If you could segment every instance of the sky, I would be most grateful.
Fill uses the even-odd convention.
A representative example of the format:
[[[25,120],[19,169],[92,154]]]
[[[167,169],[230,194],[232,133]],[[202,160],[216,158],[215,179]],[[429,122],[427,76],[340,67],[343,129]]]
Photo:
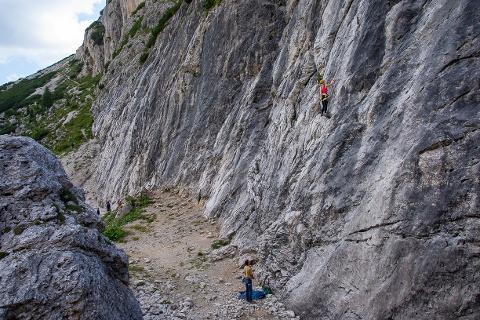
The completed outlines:
[[[34,73],[74,53],[82,43],[85,29],[99,17],[99,13],[105,5],[105,0],[0,0],[0,84],[16,80]]]

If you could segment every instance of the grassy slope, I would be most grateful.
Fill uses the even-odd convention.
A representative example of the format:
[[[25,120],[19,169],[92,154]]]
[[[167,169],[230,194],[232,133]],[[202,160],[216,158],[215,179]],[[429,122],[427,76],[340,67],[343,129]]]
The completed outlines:
[[[101,76],[94,77],[88,76],[80,78],[78,76],[82,68],[81,62],[72,60],[65,68],[30,80],[23,80],[15,84],[0,86],[0,112],[4,115],[0,119],[0,134],[12,133],[29,136],[43,144],[59,156],[76,149],[83,143],[92,138],[92,130],[93,118],[91,112],[91,107],[95,97],[95,91]],[[32,95],[37,88],[43,88],[53,77],[61,77],[52,93],[45,89],[43,95]],[[65,121],[68,117],[71,121]]]
[[[118,218],[116,217],[117,213],[114,211],[107,213],[103,218],[106,226],[103,232],[103,234],[111,240],[117,242],[121,241],[129,233],[123,228],[127,224],[140,219],[144,219],[148,220],[150,218],[144,215],[145,209],[152,201],[147,194],[142,194],[137,198],[127,197],[126,202],[133,208],[122,217]]]
[[[0,134],[12,134],[29,136],[43,144],[56,154],[61,155],[77,149],[82,144],[92,138],[92,128],[93,118],[91,112],[91,107],[94,100],[96,91],[102,88],[102,84],[97,88],[101,76],[94,78],[90,76],[79,78],[79,74],[82,69],[82,65],[80,61],[71,60],[63,69],[36,77],[32,79],[26,79],[16,83],[11,83],[0,86]],[[136,37],[139,33],[146,37],[149,32],[148,39],[139,63],[144,63],[148,56],[149,48],[153,46],[158,36],[182,5],[183,0],[174,0],[172,6],[165,11],[156,25],[152,28],[143,25],[143,15],[136,15],[145,6],[145,2],[141,3],[132,15],[133,22],[127,34],[113,55],[113,60],[127,44],[130,39]],[[93,30],[91,36],[96,44],[102,44],[105,30],[101,22],[95,21],[87,30]],[[37,91],[38,88],[44,88],[53,78],[61,77],[52,92],[43,90]],[[221,0],[212,0],[205,3],[205,7],[207,11],[221,2]],[[44,94],[33,94],[36,91]],[[106,66],[107,72],[109,62]]]

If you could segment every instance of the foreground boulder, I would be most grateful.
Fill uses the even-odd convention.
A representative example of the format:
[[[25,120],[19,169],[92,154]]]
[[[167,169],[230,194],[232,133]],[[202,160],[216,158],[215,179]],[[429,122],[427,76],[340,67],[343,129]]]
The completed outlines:
[[[59,161],[45,148],[28,138],[0,136],[0,319],[141,319],[142,315],[139,305],[128,286],[129,281],[127,255],[100,234],[101,220],[93,209],[85,205],[82,192],[74,187],[69,181]]]

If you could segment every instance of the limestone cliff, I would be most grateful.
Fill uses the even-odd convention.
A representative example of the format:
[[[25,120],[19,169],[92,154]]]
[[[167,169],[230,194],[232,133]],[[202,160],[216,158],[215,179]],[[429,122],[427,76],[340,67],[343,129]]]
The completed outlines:
[[[120,198],[147,188],[174,186],[206,200],[205,213],[220,220],[223,234],[245,249],[258,253],[264,277],[302,317],[314,319],[472,319],[480,317],[479,240],[480,102],[480,2],[473,0],[446,1],[322,0],[266,1],[262,0],[184,1],[146,1],[144,8],[125,18],[121,0],[108,3],[101,20],[106,30],[104,61],[109,62],[102,80],[105,86],[94,104],[94,130],[98,152],[91,165],[91,191],[97,194],[99,201]],[[330,117],[320,116],[318,77],[336,81],[331,89]]]
[[[117,49],[121,46],[121,40],[125,35],[128,24],[131,20],[131,16],[137,8],[141,9],[142,0],[112,0],[107,3],[106,7],[102,10],[100,19],[95,22],[86,30],[83,45],[77,50],[76,57],[86,63],[84,73],[92,73],[95,75],[104,71],[105,64],[109,62]]]

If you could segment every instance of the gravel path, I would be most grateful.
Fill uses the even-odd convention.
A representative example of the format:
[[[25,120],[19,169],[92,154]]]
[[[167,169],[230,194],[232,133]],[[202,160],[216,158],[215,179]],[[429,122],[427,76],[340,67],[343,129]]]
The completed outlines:
[[[213,241],[217,239],[218,231],[216,223],[208,220],[202,216],[202,206],[176,194],[168,192],[157,192],[152,197],[154,202],[147,208],[146,215],[151,217],[150,222],[143,220],[137,221],[127,226],[129,234],[124,242],[119,244],[129,255],[132,287],[141,304],[145,319],[295,319],[294,312],[285,310],[282,304],[273,296],[250,304],[237,299],[238,291],[244,290],[240,279],[242,271],[238,265],[238,258],[227,254],[228,258],[213,262],[211,257],[216,257],[227,248],[212,251],[211,246]]]

